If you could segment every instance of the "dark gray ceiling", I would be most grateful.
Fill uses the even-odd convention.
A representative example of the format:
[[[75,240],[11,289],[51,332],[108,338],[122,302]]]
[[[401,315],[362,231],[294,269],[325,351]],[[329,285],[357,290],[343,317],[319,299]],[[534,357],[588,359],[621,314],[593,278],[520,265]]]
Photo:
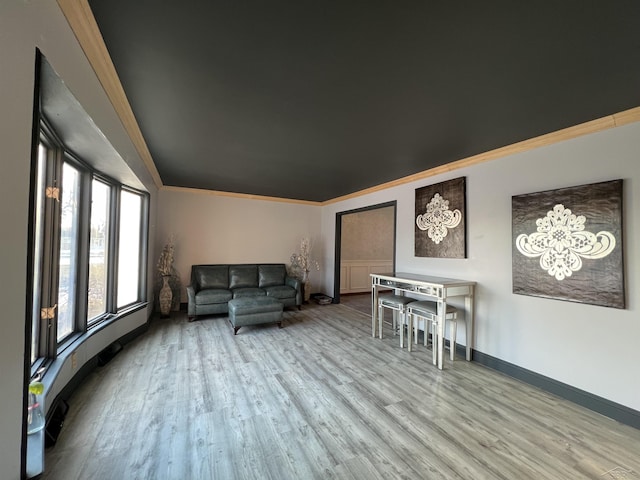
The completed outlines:
[[[611,0],[515,1],[396,1],[88,0],[117,71],[164,184],[315,201],[328,200],[473,155],[628,109],[640,106],[640,2]]]

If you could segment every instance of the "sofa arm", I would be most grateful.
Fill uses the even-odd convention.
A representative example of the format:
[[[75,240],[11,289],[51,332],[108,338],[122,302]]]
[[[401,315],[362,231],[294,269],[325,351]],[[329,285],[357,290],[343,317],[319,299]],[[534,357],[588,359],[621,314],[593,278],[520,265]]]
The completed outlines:
[[[196,307],[195,296],[196,292],[193,286],[192,287],[191,285],[187,287],[188,301],[188,316],[191,317],[195,317],[196,313]]]
[[[285,285],[292,287],[296,290],[296,305],[300,306],[303,302],[302,282],[298,279],[290,276],[285,276]]]

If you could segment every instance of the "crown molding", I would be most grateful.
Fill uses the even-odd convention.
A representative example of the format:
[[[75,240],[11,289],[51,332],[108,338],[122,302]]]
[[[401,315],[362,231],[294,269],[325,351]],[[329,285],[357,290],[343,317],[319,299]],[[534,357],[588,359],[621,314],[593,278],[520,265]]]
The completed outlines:
[[[132,110],[90,7],[86,0],[57,0],[60,7],[103,88],[137,151],[150,173],[157,188],[161,188],[163,183]]]

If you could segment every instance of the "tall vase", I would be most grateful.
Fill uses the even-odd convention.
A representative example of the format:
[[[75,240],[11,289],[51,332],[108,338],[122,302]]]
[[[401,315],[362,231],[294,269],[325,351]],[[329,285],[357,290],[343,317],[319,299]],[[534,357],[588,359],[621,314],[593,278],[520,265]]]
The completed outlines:
[[[308,271],[304,271],[302,280],[303,298],[304,303],[308,303],[310,299],[311,287],[310,281],[309,278],[309,273]]]
[[[170,276],[166,275],[162,276],[163,284],[159,292],[159,303],[161,315],[165,317],[169,316],[171,309],[172,301],[172,297],[173,297],[171,288],[169,284],[169,280]]]

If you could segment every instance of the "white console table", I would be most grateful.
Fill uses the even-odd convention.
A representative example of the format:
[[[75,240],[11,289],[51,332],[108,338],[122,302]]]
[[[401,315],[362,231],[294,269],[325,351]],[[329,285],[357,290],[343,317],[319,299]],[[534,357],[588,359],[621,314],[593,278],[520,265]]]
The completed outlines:
[[[475,282],[408,273],[381,273],[379,274],[371,274],[372,286],[372,336],[382,338],[382,319],[378,319],[378,293],[380,289],[393,289],[398,294],[410,293],[428,297],[437,302],[439,319],[437,329],[438,368],[443,369],[444,331],[444,313],[446,309],[447,299],[451,297],[465,297],[465,320],[467,324],[466,347],[466,360],[471,361],[473,345],[474,324],[473,303]]]

